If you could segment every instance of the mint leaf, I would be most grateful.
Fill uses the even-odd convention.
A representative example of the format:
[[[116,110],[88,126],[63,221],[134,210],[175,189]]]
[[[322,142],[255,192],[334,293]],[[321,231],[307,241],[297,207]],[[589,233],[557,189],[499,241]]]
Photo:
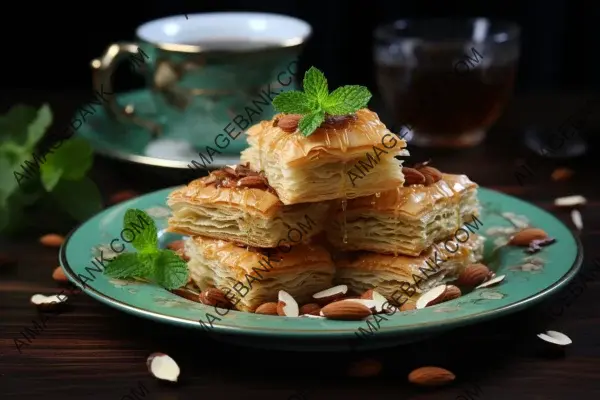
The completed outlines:
[[[322,111],[315,111],[306,115],[300,119],[298,126],[299,130],[303,133],[304,136],[308,136],[314,132],[321,124],[325,118],[325,113]]]
[[[344,115],[354,113],[367,105],[372,96],[368,89],[364,86],[352,85],[347,85],[339,88],[333,91],[323,103],[323,108],[328,114],[335,115]]]
[[[18,184],[14,176],[14,171],[13,167],[7,158],[0,156],[0,209],[7,207],[7,201],[8,199],[18,186]]]
[[[311,112],[318,105],[314,100],[309,98],[305,93],[298,91],[287,91],[280,94],[273,99],[273,105],[277,111],[281,113],[298,114],[306,114]]]
[[[157,229],[154,220],[147,214],[143,211],[138,209],[128,209],[125,214],[123,225],[124,229],[128,229],[133,231],[133,235],[127,231],[128,238],[133,237],[132,243],[135,249],[142,253],[155,253],[158,249]]]
[[[75,181],[61,180],[51,193],[52,196],[58,203],[70,216],[79,221],[84,221],[102,210],[102,204],[100,191],[92,180],[87,177],[81,180]]]
[[[85,139],[76,137],[66,141],[58,149],[51,153],[46,154],[46,160],[42,164],[40,168],[42,182],[47,191],[51,191],[61,178],[69,180],[79,180],[83,178],[92,165],[93,159],[93,152],[91,147]]]
[[[306,72],[303,80],[303,84],[304,92],[310,97],[314,98],[319,103],[323,101],[327,98],[329,93],[327,80],[322,72],[313,66]]]
[[[52,122],[52,115],[49,108],[45,103],[38,111],[36,108],[19,104],[14,106],[5,114],[0,117],[0,140],[5,141],[11,140],[17,145],[23,147],[28,151],[32,151],[38,141],[42,138],[45,132]]]
[[[113,278],[125,278],[142,277],[148,275],[149,270],[149,266],[139,259],[138,254],[134,253],[121,253],[107,264],[104,270],[104,274]]]
[[[155,260],[154,271],[154,281],[167,289],[173,289],[178,288],[186,284],[188,280],[188,269],[186,264],[173,250],[163,250],[162,249]]]

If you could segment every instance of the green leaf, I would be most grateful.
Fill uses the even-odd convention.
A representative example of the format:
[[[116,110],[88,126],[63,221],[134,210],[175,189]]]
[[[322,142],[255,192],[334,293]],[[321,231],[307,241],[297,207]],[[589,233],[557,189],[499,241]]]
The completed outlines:
[[[158,249],[158,244],[157,229],[154,220],[147,214],[143,211],[138,209],[128,209],[125,214],[123,225],[124,229],[131,229],[135,234],[133,237],[132,244],[135,248],[137,250],[142,253],[155,253]]]
[[[142,261],[137,253],[122,253],[107,264],[104,270],[104,274],[113,278],[124,278],[143,277],[148,275],[151,270],[147,264]]]
[[[298,126],[299,130],[303,133],[304,136],[308,136],[312,134],[321,124],[325,118],[325,113],[322,111],[316,111],[306,115],[300,119]]]
[[[317,104],[314,100],[309,98],[305,93],[298,91],[289,91],[278,94],[273,100],[273,105],[277,111],[281,113],[298,114],[307,114],[313,111],[317,108]]]
[[[0,117],[0,138],[4,141],[10,140],[19,146],[24,147],[29,151],[33,150],[35,146],[45,133],[48,127],[51,125],[53,117],[50,108],[45,104],[38,110],[30,106],[18,104],[14,106],[5,114]]]
[[[55,151],[46,155],[46,160],[41,167],[41,176],[42,182],[47,191],[51,191],[60,179],[75,180],[79,180],[83,178],[92,165],[93,159],[93,152],[91,147],[85,139],[76,137],[66,141]]]
[[[52,196],[66,212],[78,221],[84,221],[102,210],[101,194],[94,182],[87,177],[78,181],[71,181],[61,180],[51,193]]]
[[[188,280],[188,270],[187,265],[173,250],[162,250],[155,261],[154,270],[154,281],[167,289],[173,289],[178,288],[186,284]]]
[[[18,186],[17,180],[15,179],[13,166],[11,164],[5,157],[0,156],[0,209],[7,207],[7,200],[15,190]]]
[[[368,103],[372,95],[366,87],[354,85],[347,85],[334,90],[322,104],[323,110],[330,115],[345,115],[353,113],[365,107]]]
[[[318,69],[313,66],[306,72],[303,81],[303,88],[305,93],[310,97],[314,98],[317,102],[321,102],[327,99],[329,93],[327,80],[322,72]]]

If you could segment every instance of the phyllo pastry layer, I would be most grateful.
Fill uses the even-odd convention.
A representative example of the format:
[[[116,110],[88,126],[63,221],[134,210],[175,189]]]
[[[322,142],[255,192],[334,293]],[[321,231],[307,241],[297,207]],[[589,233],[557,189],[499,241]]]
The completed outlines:
[[[401,187],[376,195],[350,200],[338,206],[334,222],[327,227],[328,238],[333,245],[343,250],[364,250],[390,254],[400,254],[417,256],[434,243],[451,235],[464,223],[471,223],[474,216],[479,215],[479,205],[477,197],[477,185],[464,175],[442,174],[442,179],[428,186],[420,185]]]
[[[422,293],[442,283],[456,279],[461,272],[469,265],[482,259],[484,238],[475,234],[471,234],[463,244],[454,240],[450,242],[439,242],[427,250],[422,256],[416,257],[387,255],[368,252],[361,252],[349,253],[336,262],[335,284],[345,284],[356,293],[363,293],[369,289],[374,289],[393,303],[397,303],[399,296],[397,290],[411,303],[415,302]]]
[[[186,240],[185,251],[189,259],[188,266],[191,277],[201,290],[215,287],[221,289],[239,311],[253,311],[260,305],[266,302],[277,301],[279,290],[284,290],[293,296],[299,304],[311,301],[312,294],[331,287],[335,269],[334,264],[328,252],[320,246],[301,244],[290,248],[274,250],[265,250],[254,248],[244,248],[227,241],[199,237]]]
[[[167,204],[172,210],[172,216],[169,220],[169,231],[193,236],[198,235],[227,240],[251,246],[271,248],[283,245],[287,246],[309,241],[310,237],[323,230],[324,220],[329,209],[329,203],[286,205],[285,207],[262,174],[250,170],[245,166],[239,165],[234,168],[228,167],[213,172],[208,176],[193,181],[186,186],[177,189],[168,196]]]
[[[248,129],[248,142],[250,147],[242,152],[242,160],[249,163],[253,169],[263,171],[284,204],[308,203],[340,198],[354,198],[392,189],[403,184],[404,178],[401,169],[401,161],[393,158],[398,155],[407,155],[406,142],[389,131],[374,112],[367,109],[361,109],[354,115],[324,123],[312,135],[306,137],[299,132],[286,132],[276,123],[282,115],[275,116],[272,121],[263,121]]]

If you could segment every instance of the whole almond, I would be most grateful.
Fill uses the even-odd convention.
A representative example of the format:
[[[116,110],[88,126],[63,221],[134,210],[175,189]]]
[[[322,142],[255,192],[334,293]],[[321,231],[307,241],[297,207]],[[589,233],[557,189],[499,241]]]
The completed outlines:
[[[52,277],[55,281],[60,282],[67,282],[68,280],[62,268],[63,267],[58,266],[60,267],[56,267],[52,274]]]
[[[255,312],[256,314],[273,315],[278,315],[278,310],[277,312],[278,304],[275,302],[268,302],[263,304],[256,308]]]
[[[56,234],[48,234],[43,236],[39,239],[39,240],[42,245],[49,247],[59,247],[63,244],[64,240],[64,237],[60,235]]]
[[[437,169],[433,167],[428,166],[424,166],[418,170],[420,173],[424,175],[426,180],[425,185],[428,186],[437,182],[441,180],[443,176],[441,172]]]
[[[216,288],[211,288],[207,290],[200,293],[199,298],[200,302],[206,305],[213,306],[217,306],[221,308],[231,308],[232,304],[222,291]]]
[[[195,302],[201,302],[200,299],[200,294],[185,288],[178,288],[176,289],[172,289],[171,292],[179,296]]]
[[[110,197],[109,202],[111,204],[116,204],[133,198],[138,197],[138,193],[132,190],[123,190],[116,193],[115,193]]]
[[[426,184],[426,179],[424,175],[416,169],[407,167],[403,167],[402,172],[404,175],[405,183],[404,181],[404,186],[409,186],[419,184]]]
[[[474,287],[482,283],[487,280],[490,274],[490,270],[485,265],[481,264],[471,264],[465,268],[459,276],[455,283],[460,286],[470,287]]]
[[[278,127],[284,131],[290,133],[295,132],[297,129],[299,121],[302,117],[302,115],[296,114],[288,114],[280,117],[278,121]]]
[[[383,367],[381,362],[377,360],[371,359],[366,359],[350,364],[347,371],[347,375],[354,377],[370,377],[375,376],[381,373]]]
[[[168,243],[166,247],[171,250],[176,251],[184,249],[185,241],[183,240],[175,240],[175,241]]]
[[[319,127],[326,129],[339,129],[346,128],[349,124],[351,122],[355,121],[357,118],[355,114],[347,114],[349,115],[331,116],[327,116]]]
[[[241,187],[256,188],[265,187],[267,186],[267,182],[265,178],[257,175],[258,176],[249,176],[241,178],[237,183],[237,187]]]
[[[451,382],[455,379],[455,375],[451,372],[446,369],[430,366],[415,369],[408,375],[408,379],[411,383],[423,386],[439,386],[447,384]]]
[[[300,315],[308,314],[313,315],[320,315],[320,313],[321,307],[316,303],[309,303],[300,307],[299,311]]]
[[[366,291],[360,296],[361,299],[365,299],[372,300],[373,296],[373,289],[370,289]]]
[[[416,305],[414,303],[410,303],[406,302],[400,307],[400,311],[407,311],[414,310],[416,309]]]
[[[334,302],[327,305],[321,309],[321,315],[329,319],[340,320],[360,320],[365,318],[372,314],[370,309],[364,305],[353,301],[337,301],[339,302]]]
[[[456,286],[452,285],[447,285],[445,292],[444,291],[442,302],[443,302],[455,299],[460,297],[462,294],[461,290]]]
[[[525,228],[516,234],[512,237],[509,243],[510,245],[521,246],[529,246],[533,240],[542,240],[548,238],[548,235],[544,230],[536,228]]]

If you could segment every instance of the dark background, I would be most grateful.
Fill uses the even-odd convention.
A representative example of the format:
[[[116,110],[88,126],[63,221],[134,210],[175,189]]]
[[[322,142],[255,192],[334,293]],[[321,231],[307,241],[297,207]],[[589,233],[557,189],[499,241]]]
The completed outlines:
[[[137,25],[162,16],[187,13],[219,11],[261,11],[287,14],[306,20],[315,29],[301,60],[302,68],[313,65],[323,70],[333,86],[348,84],[362,84],[375,89],[372,62],[372,31],[378,24],[400,18],[415,17],[441,17],[482,16],[511,20],[522,26],[522,46],[517,91],[598,89],[600,85],[596,30],[600,15],[600,3],[589,0],[445,1],[412,0],[408,1],[265,0],[255,1],[240,0],[196,1],[167,0],[162,1],[44,2],[9,2],[2,14],[3,45],[0,89],[90,89],[90,61],[101,54],[111,42],[132,39]]]

